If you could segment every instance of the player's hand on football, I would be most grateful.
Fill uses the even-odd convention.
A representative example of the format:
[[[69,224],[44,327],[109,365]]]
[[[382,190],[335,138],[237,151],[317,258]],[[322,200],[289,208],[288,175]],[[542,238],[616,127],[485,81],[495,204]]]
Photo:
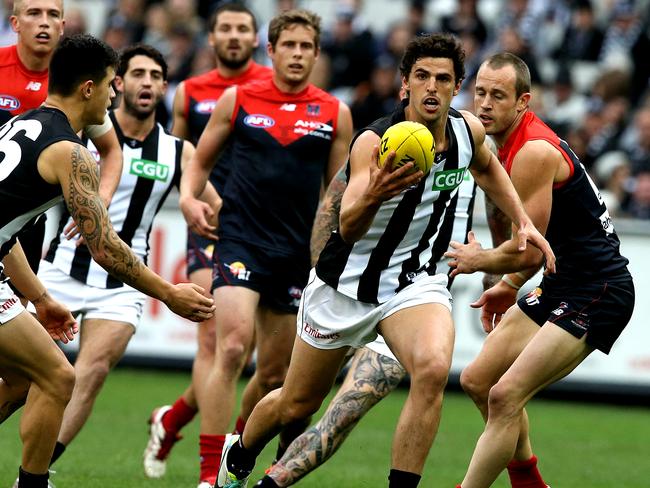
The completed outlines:
[[[468,243],[464,244],[456,241],[451,241],[449,246],[453,249],[447,251],[444,256],[451,259],[447,262],[452,269],[449,277],[453,277],[459,274],[470,274],[478,270],[477,259],[479,253],[483,250],[481,244],[475,237],[474,233],[471,230],[468,234]]]
[[[54,340],[59,340],[65,344],[74,339],[74,335],[78,332],[78,325],[68,308],[59,302],[55,300],[46,292],[43,296],[32,302],[36,311],[36,315],[38,320]]]
[[[217,212],[207,203],[192,197],[188,197],[180,200],[179,204],[189,228],[195,233],[212,240],[217,240],[216,229]]]
[[[166,305],[175,313],[194,322],[201,322],[207,320],[213,316],[216,308],[213,299],[207,296],[203,288],[193,283],[180,283],[173,286],[172,292],[166,301]]]
[[[420,170],[414,171],[414,165],[411,161],[398,168],[393,168],[396,152],[391,150],[387,156],[383,166],[379,167],[379,147],[374,145],[370,167],[370,179],[368,187],[368,192],[379,201],[385,201],[398,195],[405,190],[417,184],[425,174]]]
[[[498,325],[502,318],[504,313],[516,302],[517,292],[518,291],[500,280],[495,285],[482,293],[478,300],[469,305],[474,308],[481,308],[480,320],[485,332],[489,333]]]
[[[542,251],[544,256],[545,264],[544,276],[556,272],[555,263],[555,255],[548,242],[544,237],[530,221],[521,224],[517,232],[518,248],[519,251],[525,251],[528,242]]]

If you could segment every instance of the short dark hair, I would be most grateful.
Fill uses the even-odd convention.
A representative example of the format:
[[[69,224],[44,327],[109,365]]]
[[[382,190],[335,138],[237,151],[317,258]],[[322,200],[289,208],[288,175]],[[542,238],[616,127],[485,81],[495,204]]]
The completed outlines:
[[[406,48],[400,64],[400,70],[401,74],[404,78],[408,78],[413,66],[417,60],[425,57],[440,58],[447,58],[452,60],[453,64],[456,84],[464,79],[465,73],[464,63],[465,61],[465,53],[460,41],[457,37],[446,33],[437,33],[435,34],[419,36],[412,39],[408,44]]]
[[[515,72],[516,77],[515,82],[516,98],[519,98],[522,94],[530,92],[531,88],[531,78],[529,68],[523,60],[514,54],[508,52],[504,52],[493,55],[483,63],[493,69],[499,69],[508,66],[512,66]]]
[[[279,14],[272,19],[269,24],[268,41],[274,48],[279,38],[282,31],[293,25],[302,25],[306,27],[311,27],[315,32],[314,40],[316,49],[320,47],[321,18],[316,14],[307,10],[293,9]]]
[[[257,33],[258,31],[257,21],[253,12],[243,4],[236,2],[232,2],[223,4],[216,9],[212,14],[209,19],[208,24],[208,31],[211,32],[215,29],[217,22],[219,14],[223,12],[230,12],[243,13],[248,14],[251,18],[254,32]]]
[[[123,77],[128,70],[129,63],[132,58],[139,55],[142,55],[150,58],[160,66],[163,76],[163,80],[167,81],[168,66],[162,54],[155,48],[146,44],[135,44],[124,49],[120,55],[116,73],[117,76]]]
[[[53,54],[49,68],[49,80],[48,93],[64,96],[68,96],[72,94],[79,84],[89,80],[98,83],[106,76],[108,67],[116,67],[118,56],[114,49],[104,42],[88,34],[81,34],[62,39]]]

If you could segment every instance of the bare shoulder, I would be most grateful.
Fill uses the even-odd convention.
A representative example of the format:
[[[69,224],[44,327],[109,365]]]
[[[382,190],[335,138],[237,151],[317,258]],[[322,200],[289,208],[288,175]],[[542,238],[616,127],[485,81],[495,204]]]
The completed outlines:
[[[560,163],[564,160],[562,153],[548,141],[540,139],[528,141],[524,144],[515,157],[515,161],[525,161],[544,162],[548,164],[553,163]]]
[[[367,153],[372,150],[375,145],[379,145],[380,141],[380,136],[371,130],[366,130],[359,135],[354,141],[351,148],[351,158],[361,153]]]
[[[88,150],[82,144],[67,140],[63,140],[50,145],[41,152],[38,161],[38,170],[41,175],[48,183],[57,184],[60,180],[59,176],[61,171],[69,171],[73,161],[87,156],[97,166],[96,162]]]

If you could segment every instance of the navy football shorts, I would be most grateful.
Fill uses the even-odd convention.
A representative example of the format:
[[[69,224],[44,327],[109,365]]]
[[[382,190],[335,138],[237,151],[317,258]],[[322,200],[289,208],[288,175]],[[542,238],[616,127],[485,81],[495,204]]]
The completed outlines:
[[[549,285],[544,279],[539,287],[518,300],[517,304],[522,311],[540,326],[547,322],[554,323],[577,338],[581,338],[586,334],[587,344],[607,354],[631,318],[634,306],[635,294],[632,278],[619,279],[568,288]]]
[[[247,288],[260,293],[260,304],[279,311],[291,313],[297,313],[303,289],[307,283],[310,267],[310,255],[290,255],[274,252],[268,249],[229,239],[221,239],[215,244],[213,278],[212,289],[224,286],[239,286]]]

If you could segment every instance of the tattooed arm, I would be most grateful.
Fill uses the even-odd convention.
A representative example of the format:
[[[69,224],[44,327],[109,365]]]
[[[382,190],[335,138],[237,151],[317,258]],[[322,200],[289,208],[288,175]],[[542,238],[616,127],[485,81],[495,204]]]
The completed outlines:
[[[42,152],[38,162],[38,170],[45,180],[53,184],[60,184],[69,211],[85,240],[93,259],[115,277],[148,295],[161,300],[175,313],[195,321],[203,321],[212,316],[214,310],[213,301],[202,294],[203,289],[197,285],[189,284],[172,285],[164,280],[144,265],[133,252],[119,237],[111,224],[106,208],[98,195],[99,177],[97,164],[88,150],[83,145],[67,141],[62,141],[49,146]]]
[[[399,363],[367,348],[357,350],[344,382],[319,422],[292,442],[283,456],[266,474],[279,486],[284,487],[292,485],[322,464],[333,455],[360,420],[369,410],[398,386],[406,372]]]
[[[338,227],[341,199],[347,185],[346,168],[344,164],[339,170],[331,181],[323,198],[315,218],[312,232],[310,245],[312,265],[315,265],[321,252],[328,240],[332,232]]]

